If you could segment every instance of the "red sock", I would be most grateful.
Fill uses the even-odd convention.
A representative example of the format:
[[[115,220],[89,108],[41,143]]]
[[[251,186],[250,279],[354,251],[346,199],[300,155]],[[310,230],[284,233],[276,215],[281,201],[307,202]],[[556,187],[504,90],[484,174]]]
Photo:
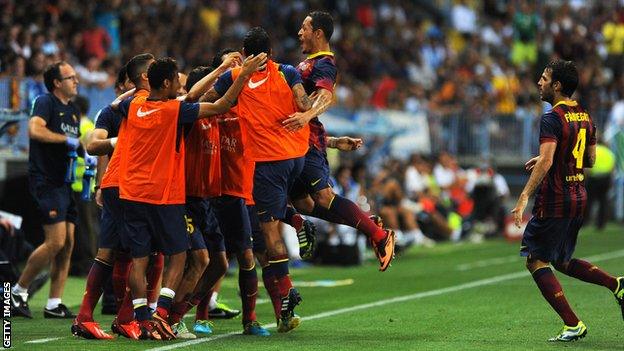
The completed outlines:
[[[361,231],[362,232],[376,243],[382,240],[386,237],[385,231],[374,223],[365,212],[360,209],[358,205],[347,199],[339,195],[336,195],[330,204],[329,210],[335,213],[343,219],[346,224]]]
[[[286,214],[284,220],[285,223],[288,224],[294,228],[297,232],[300,231],[303,226],[303,222],[304,220],[302,216],[298,213],[296,211],[293,207],[289,206],[287,206]]]
[[[610,275],[591,263],[583,260],[573,259],[569,262],[567,271],[565,273],[570,276],[586,282],[606,287],[613,292],[617,289],[618,285],[616,278]]]
[[[77,318],[76,318],[78,322],[86,322],[93,321],[93,311],[103,291],[103,283],[109,279],[112,271],[112,266],[99,260],[95,260],[87,276],[86,288]]]
[[[276,284],[279,290],[280,297],[284,297],[288,296],[290,290],[293,286],[291,281],[288,275],[287,275],[277,278]]]
[[[132,298],[131,294],[128,289],[125,294],[118,312],[117,316],[117,320],[119,324],[127,324],[134,320],[134,310],[132,302]]]
[[[543,296],[562,319],[565,325],[570,326],[575,326],[578,324],[579,320],[569,305],[565,297],[561,286],[552,271],[549,267],[543,267],[532,273],[533,278],[537,284]]]
[[[147,282],[147,295],[148,303],[155,302],[157,301],[160,293],[159,284],[160,279],[162,275],[164,266],[164,255],[161,253],[159,253],[150,257],[150,265],[147,270],[146,278]]]
[[[128,276],[131,268],[132,259],[128,253],[119,253],[118,251],[116,258],[113,268],[112,279],[113,289],[117,305],[118,311],[125,296],[126,290]]]
[[[258,281],[256,269],[254,267],[249,270],[239,269],[239,286],[242,304],[242,310],[243,316],[242,320],[243,324],[256,320],[256,315],[255,310],[258,288]]]
[[[209,293],[196,299],[195,297],[192,301],[193,303],[197,302],[196,307],[197,305],[196,312],[196,320],[209,320],[209,306],[210,298],[212,295],[212,291],[209,292]]]
[[[194,305],[192,305],[190,299],[186,298],[178,302],[174,302],[170,310],[169,316],[169,320],[170,324],[174,324],[179,322],[184,316]]]
[[[271,299],[272,304],[274,309],[274,312],[277,318],[279,318],[281,309],[281,300],[280,296],[279,291],[275,277],[275,276],[271,273],[270,265],[262,268],[262,277],[265,288]]]

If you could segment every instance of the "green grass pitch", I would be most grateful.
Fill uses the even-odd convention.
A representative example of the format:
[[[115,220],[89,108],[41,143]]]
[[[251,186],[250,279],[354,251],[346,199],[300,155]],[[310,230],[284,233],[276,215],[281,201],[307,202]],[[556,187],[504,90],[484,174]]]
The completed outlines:
[[[75,338],[70,333],[70,320],[43,320],[42,312],[47,294],[47,285],[30,301],[35,319],[12,318],[12,348],[19,350],[112,350],[128,351],[161,348],[192,350],[402,350],[621,350],[624,325],[620,311],[611,293],[603,288],[558,275],[570,304],[588,327],[587,338],[568,345],[547,343],[546,339],[556,334],[563,325],[550,308],[524,268],[524,260],[518,256],[519,243],[510,243],[503,240],[494,240],[479,244],[441,244],[431,249],[413,248],[397,257],[392,266],[384,273],[378,272],[374,261],[354,268],[324,267],[290,270],[294,282],[311,282],[321,280],[353,280],[353,284],[334,287],[299,287],[304,300],[296,312],[305,318],[299,328],[287,334],[279,334],[272,328],[273,336],[266,338],[240,335],[240,319],[216,321],[215,336],[196,340],[191,344],[181,340],[168,342],[134,341],[120,338],[110,341],[98,341]],[[624,274],[624,226],[612,225],[599,234],[591,228],[583,229],[577,248],[577,257],[592,257],[596,264],[613,274]],[[85,283],[84,279],[69,278],[63,301],[77,313]],[[220,297],[231,306],[238,306],[235,276],[226,279]],[[257,307],[258,320],[264,324],[273,323],[270,304],[266,302],[265,290],[260,286],[260,303]],[[110,327],[111,317],[99,315],[99,305],[95,317],[107,331]],[[186,317],[187,324],[192,324],[192,317]]]

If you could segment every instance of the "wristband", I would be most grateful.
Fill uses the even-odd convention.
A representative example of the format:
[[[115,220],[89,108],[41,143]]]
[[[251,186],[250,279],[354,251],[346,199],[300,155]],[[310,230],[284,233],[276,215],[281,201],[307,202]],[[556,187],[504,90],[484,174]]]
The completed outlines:
[[[115,147],[117,143],[118,138],[116,137],[112,138],[109,139],[109,140],[112,147],[115,148]]]

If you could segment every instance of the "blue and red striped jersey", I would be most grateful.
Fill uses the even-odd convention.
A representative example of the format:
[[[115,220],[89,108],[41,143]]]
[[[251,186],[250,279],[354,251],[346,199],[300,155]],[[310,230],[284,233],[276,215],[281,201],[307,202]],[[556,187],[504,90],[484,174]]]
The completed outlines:
[[[337,69],[333,52],[322,51],[309,56],[296,67],[301,75],[305,91],[309,95],[320,89],[326,89],[333,92],[337,76]],[[310,145],[320,150],[324,150],[326,146],[325,143],[326,132],[323,125],[317,116],[310,121]]]
[[[567,218],[582,217],[587,201],[587,195],[584,180],[583,168],[587,166],[587,147],[596,144],[596,128],[589,113],[575,101],[563,101],[556,104],[553,109],[542,116],[540,122],[540,143],[553,142],[557,143],[552,166],[542,181],[537,191],[532,215],[542,218],[546,217]]]

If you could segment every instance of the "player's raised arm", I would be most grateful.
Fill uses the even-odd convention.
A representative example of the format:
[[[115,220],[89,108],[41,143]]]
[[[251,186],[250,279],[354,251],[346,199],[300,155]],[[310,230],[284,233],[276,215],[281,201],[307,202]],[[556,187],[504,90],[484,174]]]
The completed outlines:
[[[238,65],[242,63],[242,55],[238,52],[234,52],[227,54],[220,66],[215,69],[210,73],[195,84],[193,86],[187,94],[184,101],[192,102],[197,101],[204,95],[209,91],[221,74],[225,73],[229,69],[235,65]]]
[[[246,83],[252,73],[262,68],[266,64],[267,58],[267,53],[262,53],[257,56],[248,56],[243,63],[240,74],[222,97],[213,103],[200,103],[198,118],[205,118],[214,115],[223,113],[229,110],[234,104],[245,83]]]

